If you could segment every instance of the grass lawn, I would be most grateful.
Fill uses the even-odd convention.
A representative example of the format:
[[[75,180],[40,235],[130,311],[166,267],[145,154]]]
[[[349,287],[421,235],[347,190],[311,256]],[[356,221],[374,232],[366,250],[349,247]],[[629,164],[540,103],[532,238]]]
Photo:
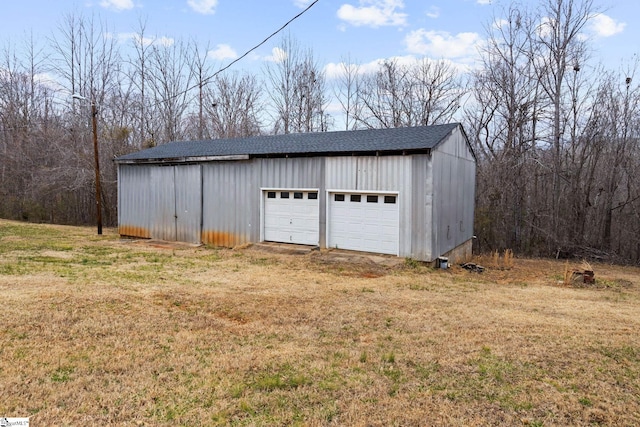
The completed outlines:
[[[305,425],[401,426],[448,425],[640,425],[640,268],[593,264],[597,284],[589,286],[566,286],[561,283],[567,266],[564,262],[516,259],[511,269],[488,268],[482,275],[454,267],[444,272],[409,260],[393,268],[357,259],[352,262],[323,251],[302,255],[273,254],[250,248],[235,249],[160,247],[120,239],[112,229],[97,237],[93,228],[36,225],[0,220],[0,416],[29,417],[33,426],[58,425],[235,425],[240,426]]]

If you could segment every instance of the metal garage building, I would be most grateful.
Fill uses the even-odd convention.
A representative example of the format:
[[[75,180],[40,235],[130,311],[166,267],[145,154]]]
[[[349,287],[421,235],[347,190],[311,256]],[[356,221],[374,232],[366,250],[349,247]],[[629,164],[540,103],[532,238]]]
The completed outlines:
[[[476,160],[462,126],[456,123],[434,126],[267,136],[222,140],[175,142],[117,157],[119,234],[126,236],[229,246],[253,242],[271,241],[390,254],[429,262],[444,254],[457,259],[470,255],[473,230]]]

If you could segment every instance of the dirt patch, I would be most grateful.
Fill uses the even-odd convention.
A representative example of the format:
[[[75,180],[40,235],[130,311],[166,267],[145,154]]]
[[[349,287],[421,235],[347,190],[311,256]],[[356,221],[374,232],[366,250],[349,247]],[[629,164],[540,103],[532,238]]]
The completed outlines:
[[[381,277],[392,273],[405,267],[405,260],[398,257],[387,256],[350,251],[340,250],[324,250],[314,252],[309,255],[309,259],[312,265],[327,273],[349,277],[355,277],[372,279]]]
[[[162,249],[190,249],[197,248],[202,246],[202,244],[171,241],[160,240],[156,239],[125,239],[127,238],[121,240],[122,243],[143,246]]]
[[[249,244],[237,249],[248,249],[262,252],[271,253],[291,255],[305,255],[315,251],[319,251],[318,247],[306,245],[289,244],[268,242]]]

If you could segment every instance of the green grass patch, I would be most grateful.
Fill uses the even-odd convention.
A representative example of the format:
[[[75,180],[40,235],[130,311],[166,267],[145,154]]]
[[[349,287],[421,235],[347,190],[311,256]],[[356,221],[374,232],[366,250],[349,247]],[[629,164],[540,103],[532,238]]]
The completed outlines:
[[[53,382],[62,383],[67,382],[71,380],[71,375],[75,372],[75,368],[71,366],[63,366],[56,369],[51,375],[51,379]]]
[[[309,377],[303,373],[296,370],[289,364],[286,364],[275,368],[268,367],[254,377],[249,385],[256,390],[268,391],[279,390],[295,389],[312,383]]]

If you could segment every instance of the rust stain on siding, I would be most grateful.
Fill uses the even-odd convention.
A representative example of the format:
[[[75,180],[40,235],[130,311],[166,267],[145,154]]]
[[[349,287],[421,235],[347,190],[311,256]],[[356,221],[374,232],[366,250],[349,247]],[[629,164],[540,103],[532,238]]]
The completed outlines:
[[[210,230],[205,230],[207,231],[203,231],[201,236],[203,244],[209,244],[214,246],[231,247],[246,243],[247,239],[243,235],[239,235],[232,233],[227,232]]]
[[[119,225],[118,231],[121,236],[135,237],[144,238],[150,238],[151,236],[150,232],[146,228],[142,227],[126,225]]]

